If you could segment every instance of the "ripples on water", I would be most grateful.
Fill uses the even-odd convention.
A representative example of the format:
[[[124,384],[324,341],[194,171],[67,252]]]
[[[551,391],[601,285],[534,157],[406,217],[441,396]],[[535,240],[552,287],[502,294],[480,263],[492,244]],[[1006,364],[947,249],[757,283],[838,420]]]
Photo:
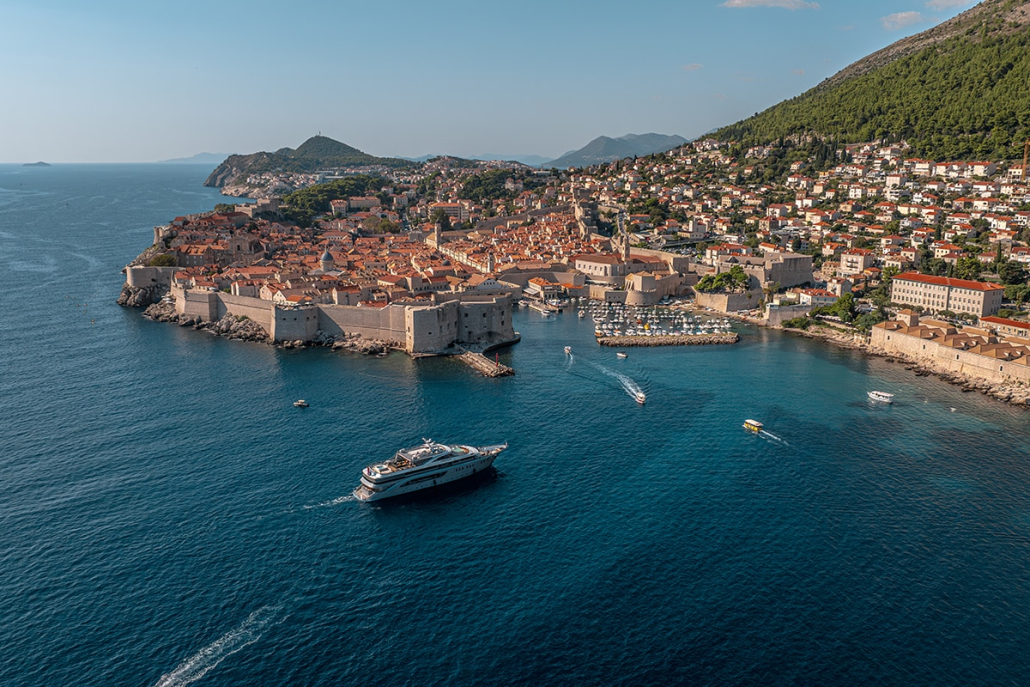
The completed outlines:
[[[322,351],[278,351],[144,320],[114,305],[122,266],[150,242],[152,225],[222,200],[201,184],[205,167],[56,167],[45,169],[0,167],[0,268],[6,276],[0,321],[2,471],[0,503],[0,683],[5,685],[504,684],[1020,684],[1026,681],[1030,504],[1026,414],[885,363],[778,333],[744,327],[739,346],[635,350],[626,361],[592,343],[590,323],[523,312],[515,319],[524,341],[500,357],[519,371],[512,379],[486,380],[447,360],[371,359]],[[491,472],[471,483],[392,504],[359,504],[349,497],[362,466],[422,438],[511,444]],[[894,407],[865,402],[872,387],[897,393]],[[753,436],[739,426],[749,416],[763,421],[770,436]],[[643,408],[625,393],[625,379],[647,391]],[[289,404],[300,396],[313,404],[301,413]]]

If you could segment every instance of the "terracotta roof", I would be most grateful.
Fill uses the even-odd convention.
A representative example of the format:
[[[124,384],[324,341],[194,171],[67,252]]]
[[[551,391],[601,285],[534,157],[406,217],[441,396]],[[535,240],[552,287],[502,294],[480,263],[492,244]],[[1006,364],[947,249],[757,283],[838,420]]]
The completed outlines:
[[[1013,327],[1030,330],[1030,323],[1026,322],[993,316],[989,316],[980,318],[981,322],[986,322],[992,324],[1004,326]]]
[[[928,284],[983,291],[993,291],[1004,290],[1003,286],[987,282],[981,282],[913,273],[904,273],[894,277],[894,281],[910,281]]]

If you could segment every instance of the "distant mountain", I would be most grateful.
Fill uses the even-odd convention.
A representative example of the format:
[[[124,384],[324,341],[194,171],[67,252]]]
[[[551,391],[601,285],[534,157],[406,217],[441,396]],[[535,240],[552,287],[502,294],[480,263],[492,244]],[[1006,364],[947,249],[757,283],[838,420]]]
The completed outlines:
[[[468,156],[464,159],[483,161],[515,161],[533,167],[540,166],[552,158],[537,155],[515,154],[497,154],[487,153]],[[416,162],[425,162],[438,157],[446,157],[446,155],[440,154],[430,154],[417,157],[408,157],[402,158]]]
[[[765,144],[796,135],[814,134],[835,139],[837,143],[858,143],[884,139],[908,141],[915,155],[941,160],[968,159],[1003,159],[1021,156],[1023,141],[1030,137],[1030,23],[1030,0],[987,0],[931,29],[899,41],[852,64],[809,91],[717,132],[715,137],[748,145]]]
[[[515,161],[529,166],[536,167],[540,166],[549,161],[549,157],[528,154],[496,154],[489,153],[485,154],[471,155],[472,159],[487,161],[495,160],[502,161]]]
[[[650,133],[641,135],[630,134],[617,138],[602,136],[595,139],[582,148],[545,163],[540,166],[561,168],[590,166],[636,156],[643,156],[667,151],[682,145],[688,141],[681,136]]]
[[[211,153],[203,152],[186,158],[179,158],[163,160],[159,161],[158,164],[209,164],[216,165],[225,159],[228,155],[224,153]]]
[[[29,167],[50,167],[50,164],[42,161],[38,161],[34,163],[26,163],[22,166]]]
[[[215,169],[205,182],[205,186],[223,187],[251,174],[274,171],[293,172],[299,173],[364,166],[404,167],[411,165],[411,161],[395,158],[379,158],[327,137],[318,135],[308,139],[296,149],[282,148],[274,152],[260,152],[248,155],[230,155]]]

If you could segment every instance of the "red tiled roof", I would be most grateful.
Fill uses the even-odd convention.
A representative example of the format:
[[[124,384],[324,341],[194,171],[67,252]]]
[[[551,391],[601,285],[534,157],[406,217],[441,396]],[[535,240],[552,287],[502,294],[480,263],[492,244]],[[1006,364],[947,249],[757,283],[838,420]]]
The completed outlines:
[[[894,281],[910,281],[929,284],[983,291],[991,291],[1004,290],[1003,286],[987,282],[981,282],[913,273],[904,273],[894,277]]]
[[[981,322],[985,322],[993,324],[1030,330],[1030,323],[1026,322],[993,316],[980,317]]]

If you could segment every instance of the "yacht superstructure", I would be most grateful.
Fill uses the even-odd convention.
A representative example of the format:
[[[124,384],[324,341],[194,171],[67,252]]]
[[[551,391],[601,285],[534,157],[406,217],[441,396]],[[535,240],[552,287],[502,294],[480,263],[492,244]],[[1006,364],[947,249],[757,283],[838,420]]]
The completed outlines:
[[[489,467],[500,452],[507,448],[507,444],[478,447],[463,445],[446,445],[425,438],[422,445],[398,451],[392,459],[367,466],[362,472],[360,483],[354,493],[355,498],[364,501],[372,501],[413,492],[447,483],[473,475]]]

